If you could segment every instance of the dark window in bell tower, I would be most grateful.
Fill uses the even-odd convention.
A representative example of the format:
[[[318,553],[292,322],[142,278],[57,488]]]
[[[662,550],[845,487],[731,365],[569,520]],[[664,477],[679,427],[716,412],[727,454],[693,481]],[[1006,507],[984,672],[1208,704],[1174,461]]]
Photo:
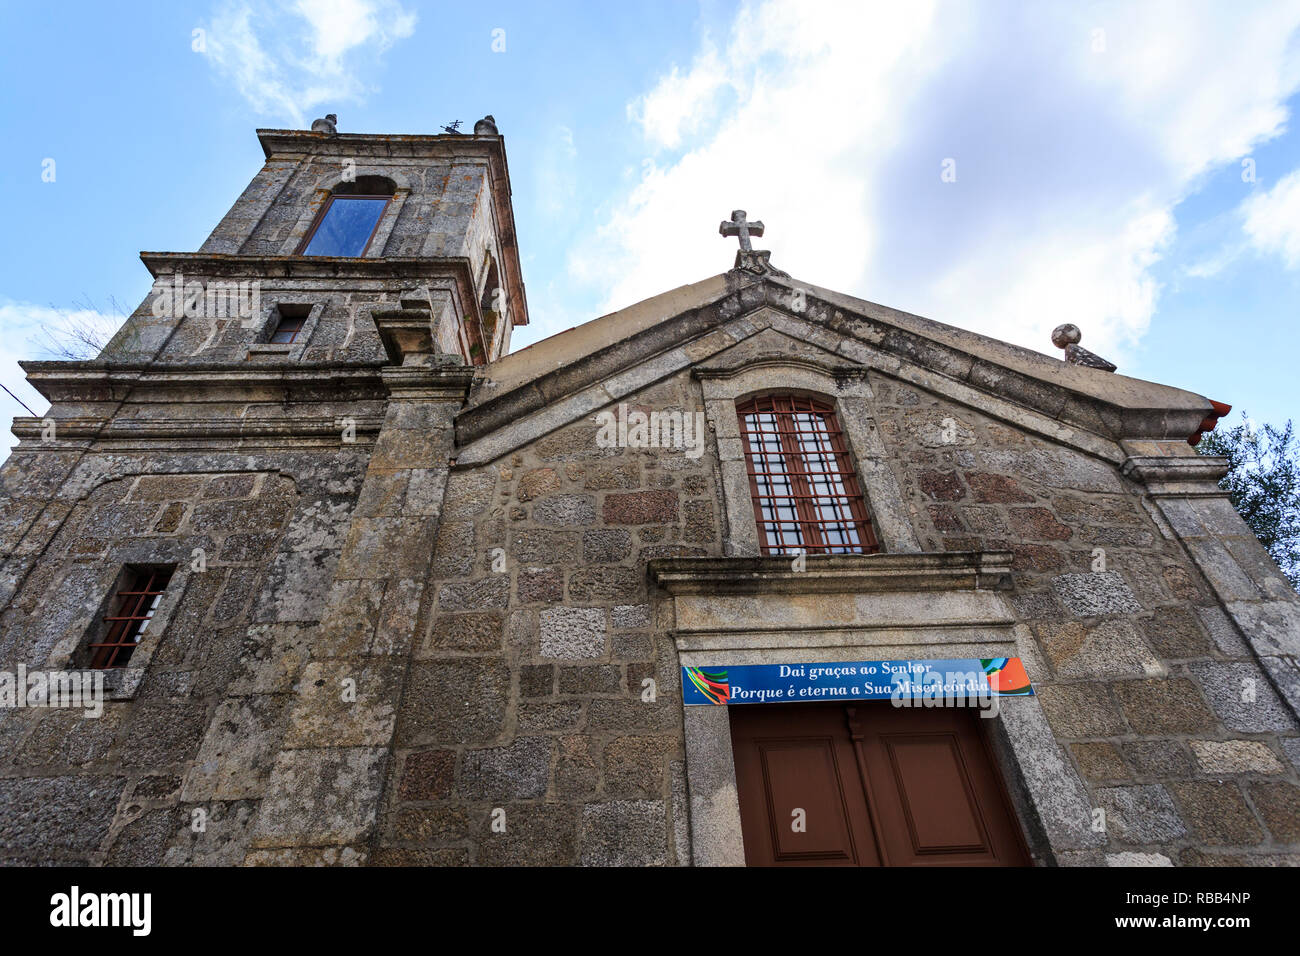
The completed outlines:
[[[268,342],[272,344],[291,344],[296,341],[310,312],[310,306],[301,305],[279,304],[276,309],[274,324],[271,330]]]

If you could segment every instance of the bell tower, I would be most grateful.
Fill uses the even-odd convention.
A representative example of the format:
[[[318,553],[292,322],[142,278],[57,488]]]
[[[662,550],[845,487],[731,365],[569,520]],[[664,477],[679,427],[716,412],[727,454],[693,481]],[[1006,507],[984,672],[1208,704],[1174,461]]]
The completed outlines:
[[[504,142],[491,115],[475,123],[473,134],[380,135],[339,133],[334,113],[313,122],[311,130],[258,130],[266,163],[196,253],[142,253],[155,279],[154,292],[112,341],[104,357],[132,361],[272,361],[327,362],[395,358],[392,348],[376,336],[376,310],[400,311],[403,325],[426,325],[436,353],[457,356],[467,365],[483,365],[508,353],[512,328],[529,321],[517,246]],[[223,299],[229,289],[238,297],[235,313]]]

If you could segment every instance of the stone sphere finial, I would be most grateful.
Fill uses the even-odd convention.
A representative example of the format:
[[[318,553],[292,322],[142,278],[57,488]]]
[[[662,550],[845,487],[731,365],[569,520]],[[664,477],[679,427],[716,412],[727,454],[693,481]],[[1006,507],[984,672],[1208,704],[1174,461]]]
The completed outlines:
[[[336,134],[337,115],[332,113],[322,118],[315,119],[310,127],[312,131],[324,132],[328,134]]]
[[[1081,332],[1077,325],[1067,323],[1056,327],[1052,332],[1051,337],[1053,344],[1065,351],[1064,361],[1069,364],[1111,372],[1117,370],[1115,365],[1078,344],[1081,338]]]
[[[1078,344],[1081,339],[1081,331],[1075,324],[1067,323],[1056,327],[1051,334],[1051,340],[1056,347],[1065,349],[1070,345]]]
[[[475,135],[486,135],[495,136],[500,135],[493,116],[489,114],[475,123],[474,132]]]

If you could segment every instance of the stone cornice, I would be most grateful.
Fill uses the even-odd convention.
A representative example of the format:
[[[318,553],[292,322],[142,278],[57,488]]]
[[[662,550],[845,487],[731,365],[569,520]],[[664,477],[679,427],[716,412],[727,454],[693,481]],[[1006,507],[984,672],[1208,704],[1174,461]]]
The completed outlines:
[[[261,279],[274,278],[295,278],[406,279],[419,280],[440,277],[451,278],[464,287],[464,295],[471,301],[475,299],[471,261],[465,257],[386,257],[280,256],[142,251],[139,256],[154,278],[179,272],[200,276],[225,276]]]
[[[837,382],[867,379],[869,369],[865,366],[849,363],[827,363],[804,357],[772,353],[740,359],[728,364],[697,366],[691,372],[696,379],[730,379],[748,370],[767,368],[802,368],[821,373]]]
[[[390,395],[394,400],[407,401],[436,401],[464,403],[476,375],[474,366],[438,362],[439,356],[417,356],[434,360],[427,364],[415,363],[384,368],[382,372],[383,381]]]
[[[1228,460],[1224,457],[1200,455],[1178,456],[1131,456],[1125,459],[1121,469],[1123,475],[1146,486],[1150,495],[1204,496],[1222,496],[1228,494],[1217,484],[1228,472]]]
[[[56,419],[58,441],[77,439],[158,441],[233,438],[277,438],[332,437],[336,442],[344,430],[345,420],[339,417],[305,418],[223,416],[199,419],[182,417],[161,419],[138,420],[85,417]],[[19,439],[40,441],[44,424],[43,418],[15,417],[11,431]],[[375,416],[348,416],[358,434],[377,433],[382,425],[382,418]]]
[[[178,364],[154,363],[122,363],[96,360],[81,362],[20,361],[30,383],[50,402],[120,401],[143,392],[167,393],[168,400],[225,400],[245,402],[298,400],[383,399],[387,394],[378,365],[310,365],[262,362],[255,364],[208,363]]]
[[[217,363],[167,365],[158,363],[64,362],[20,362],[31,384],[50,402],[118,402],[126,399],[176,402],[230,402],[244,405],[293,402],[309,407],[312,402],[381,401],[401,392],[407,398],[422,396],[438,400],[464,400],[478,373],[477,367],[459,364],[448,356],[427,356],[428,361],[398,366],[310,366],[266,363],[257,365]],[[75,428],[88,432],[92,421],[102,428],[103,418],[58,418],[59,428]],[[113,429],[144,434],[150,423],[133,420],[115,420]],[[221,419],[179,419],[175,422],[189,421],[192,427],[206,429]],[[229,433],[236,433],[248,419],[230,419]],[[22,418],[15,421],[43,421]]]
[[[936,552],[806,557],[806,570],[794,571],[792,556],[747,557],[667,558],[650,560],[647,567],[650,577],[671,594],[865,593],[874,592],[972,590],[1007,589],[1011,584],[1010,571],[1012,556],[1010,552],[992,551],[984,552]]]
[[[476,157],[505,162],[504,137],[498,136],[411,134],[389,134],[327,133],[308,130],[258,129],[256,133],[268,160],[276,154],[337,156],[341,155],[371,158],[467,158]]]

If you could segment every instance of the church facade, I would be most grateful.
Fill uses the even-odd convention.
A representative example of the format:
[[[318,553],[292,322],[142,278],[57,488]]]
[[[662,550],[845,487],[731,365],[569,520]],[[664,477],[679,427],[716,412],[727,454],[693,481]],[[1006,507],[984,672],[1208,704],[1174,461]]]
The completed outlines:
[[[749,241],[763,230],[736,212],[721,230],[741,240],[734,268],[511,352],[511,330],[528,322],[503,140],[490,116],[469,135],[405,136],[341,134],[330,116],[305,131],[259,130],[267,162],[197,253],[142,253],[156,285],[97,359],[23,364],[51,407],[46,417],[14,420],[19,442],[0,475],[0,830],[2,862],[179,865],[1292,865],[1300,863],[1300,600],[1217,486],[1226,463],[1198,455],[1193,444],[1227,409],[1198,394],[1121,376],[1058,329],[1068,362],[814,286],[785,274]],[[896,677],[969,671],[940,692],[899,695]],[[94,699],[58,700],[84,674]]]

